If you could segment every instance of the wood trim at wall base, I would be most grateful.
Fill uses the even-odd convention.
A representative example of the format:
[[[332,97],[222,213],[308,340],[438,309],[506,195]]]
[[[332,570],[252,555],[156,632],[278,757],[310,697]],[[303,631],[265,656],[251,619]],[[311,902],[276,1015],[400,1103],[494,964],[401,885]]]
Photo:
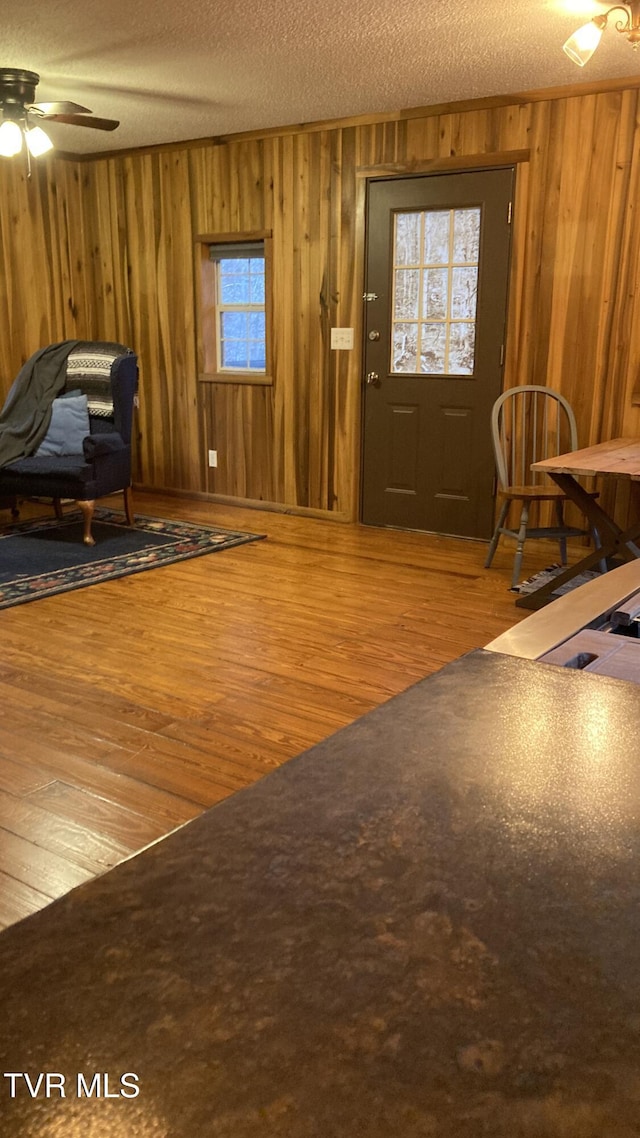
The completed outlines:
[[[151,486],[142,483],[134,485],[133,489],[141,492],[159,494],[171,497],[216,503],[221,505],[258,510],[286,515],[305,517],[333,521],[344,524],[355,524],[358,520],[345,512],[324,510],[310,507],[288,505],[274,502],[236,497],[228,495],[214,494],[202,491],[189,491],[177,489]]]

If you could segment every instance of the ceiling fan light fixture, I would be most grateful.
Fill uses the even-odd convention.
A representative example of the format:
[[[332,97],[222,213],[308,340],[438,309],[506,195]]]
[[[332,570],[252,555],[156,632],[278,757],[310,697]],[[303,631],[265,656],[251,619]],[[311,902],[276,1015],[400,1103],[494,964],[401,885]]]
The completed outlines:
[[[12,157],[20,153],[23,143],[22,131],[18,123],[10,119],[5,119],[0,125],[0,156],[7,157]]]
[[[582,67],[588,62],[599,45],[602,34],[607,25],[607,15],[596,17],[578,29],[563,45],[563,50],[574,63]]]
[[[45,154],[53,148],[53,144],[47,134],[36,124],[40,121],[53,121],[57,123],[111,132],[119,126],[119,121],[94,116],[90,109],[80,104],[66,100],[40,103],[34,102],[36,91],[40,77],[38,73],[12,67],[0,67],[0,156],[12,157],[23,151],[23,135],[26,142],[27,164],[30,176],[30,159]]]
[[[42,156],[53,148],[53,144],[49,137],[43,129],[38,126],[26,130],[26,141],[30,154],[34,157]]]

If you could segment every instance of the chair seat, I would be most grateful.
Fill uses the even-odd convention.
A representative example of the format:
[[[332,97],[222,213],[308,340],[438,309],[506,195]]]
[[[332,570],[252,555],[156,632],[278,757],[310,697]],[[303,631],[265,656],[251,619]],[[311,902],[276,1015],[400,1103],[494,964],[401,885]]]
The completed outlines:
[[[52,478],[58,481],[75,480],[81,483],[89,480],[93,472],[93,468],[83,455],[69,455],[62,458],[58,457],[33,455],[13,462],[3,468],[3,476],[6,482],[14,476],[25,478]]]

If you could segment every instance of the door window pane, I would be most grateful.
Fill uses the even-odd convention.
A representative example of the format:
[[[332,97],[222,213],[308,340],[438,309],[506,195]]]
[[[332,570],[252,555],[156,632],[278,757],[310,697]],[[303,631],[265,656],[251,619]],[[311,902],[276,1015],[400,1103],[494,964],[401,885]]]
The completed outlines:
[[[417,320],[420,286],[420,271],[416,269],[397,269],[394,274],[395,281],[394,304],[394,320]]]
[[[418,323],[413,324],[395,324],[393,335],[393,352],[392,371],[399,373],[416,373],[417,367]]]
[[[427,373],[443,374],[445,370],[446,340],[446,325],[431,323],[424,326],[421,344],[420,357],[420,372]]]
[[[424,262],[428,264],[447,264],[449,260],[450,228],[450,211],[428,211],[423,214],[424,222]]]
[[[451,315],[452,319],[464,318],[474,320],[476,315],[477,303],[477,286],[478,270],[477,266],[466,266],[458,268],[454,268],[452,272]]]
[[[466,323],[452,323],[449,332],[449,366],[452,373],[467,375],[473,374],[473,367],[475,351],[475,324],[470,322]]]
[[[469,209],[460,209],[453,211],[454,223],[453,258],[455,262],[470,263],[477,263],[479,259],[480,211],[479,207]]]
[[[396,256],[395,263],[399,265],[415,265],[420,263],[421,213],[403,213],[396,214],[395,237]]]
[[[434,269],[425,269],[423,283],[423,298],[422,315],[424,320],[445,320],[448,306],[448,293],[449,275],[446,269]]]
[[[393,326],[391,372],[402,373],[469,376],[474,374],[481,217],[481,207],[467,207],[459,209],[440,209],[395,214],[393,261],[394,297],[392,307]]]

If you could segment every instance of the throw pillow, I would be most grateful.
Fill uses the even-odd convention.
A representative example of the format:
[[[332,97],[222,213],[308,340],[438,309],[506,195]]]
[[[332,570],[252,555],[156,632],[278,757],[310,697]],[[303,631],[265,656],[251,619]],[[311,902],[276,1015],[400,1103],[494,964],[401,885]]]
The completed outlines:
[[[87,398],[84,394],[62,397],[53,401],[51,420],[46,436],[35,453],[39,456],[66,456],[83,454],[83,440],[90,432]]]

